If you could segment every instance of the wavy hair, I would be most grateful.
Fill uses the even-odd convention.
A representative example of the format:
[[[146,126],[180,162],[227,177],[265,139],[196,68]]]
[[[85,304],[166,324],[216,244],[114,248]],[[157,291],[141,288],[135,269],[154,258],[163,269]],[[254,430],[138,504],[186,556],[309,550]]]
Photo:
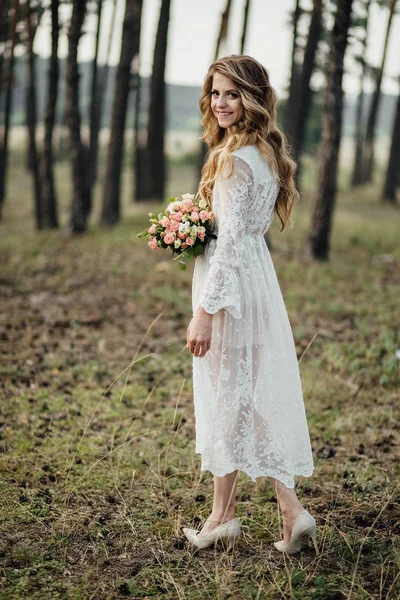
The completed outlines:
[[[217,60],[210,66],[206,76],[199,104],[202,115],[201,123],[204,128],[201,139],[210,147],[202,170],[198,193],[200,197],[205,198],[210,209],[212,205],[212,191],[217,178],[229,162],[233,165],[231,153],[244,145],[256,145],[267,161],[275,176],[279,189],[275,207],[275,214],[281,223],[281,232],[288,226],[292,226],[291,216],[295,203],[300,199],[295,185],[294,176],[297,166],[291,157],[286,138],[277,126],[276,117],[277,96],[270,83],[267,70],[255,59],[246,55],[232,55]],[[232,80],[240,95],[243,106],[243,117],[229,129],[221,128],[211,108],[211,95],[213,76],[215,72],[224,75]]]

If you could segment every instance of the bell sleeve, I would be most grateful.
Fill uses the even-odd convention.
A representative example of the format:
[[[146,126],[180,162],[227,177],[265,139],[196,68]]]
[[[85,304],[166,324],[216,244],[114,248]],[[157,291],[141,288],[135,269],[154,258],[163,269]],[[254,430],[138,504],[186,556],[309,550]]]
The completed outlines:
[[[239,268],[243,261],[244,242],[247,217],[248,204],[253,191],[254,179],[251,168],[247,162],[237,156],[233,156],[233,171],[229,177],[224,177],[224,172],[216,182],[218,198],[218,228],[216,244],[216,248],[212,257],[199,303],[207,313],[214,314],[223,308],[236,319],[240,319],[242,315],[241,308],[242,292],[239,274]],[[228,172],[231,167],[227,167]]]

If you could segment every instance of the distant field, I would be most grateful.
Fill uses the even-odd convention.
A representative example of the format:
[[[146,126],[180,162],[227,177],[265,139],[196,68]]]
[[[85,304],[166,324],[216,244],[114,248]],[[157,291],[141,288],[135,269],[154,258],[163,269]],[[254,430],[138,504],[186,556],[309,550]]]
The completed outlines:
[[[70,239],[61,232],[33,232],[31,183],[22,166],[24,157],[15,154],[10,167],[9,192],[0,229],[1,274],[0,365],[0,596],[2,600],[101,600],[117,598],[271,600],[394,600],[400,596],[399,382],[400,314],[398,309],[400,292],[399,210],[380,204],[380,184],[355,191],[342,191],[337,201],[330,263],[316,264],[305,259],[303,249],[310,218],[311,193],[306,191],[297,209],[294,229],[280,236],[275,223],[271,232],[272,254],[292,324],[299,359],[315,336],[300,365],[316,470],[311,479],[298,478],[297,491],[303,503],[317,518],[320,556],[310,550],[289,558],[276,552],[272,543],[280,538],[281,522],[272,490],[266,480],[253,484],[243,473],[238,480],[238,513],[245,532],[232,556],[208,549],[194,557],[183,540],[181,526],[199,523],[208,516],[212,497],[212,476],[199,470],[199,457],[194,452],[194,424],[191,381],[191,358],[185,347],[185,335],[190,316],[191,269],[182,274],[166,253],[152,252],[135,235],[146,226],[146,213],[158,205],[137,206],[131,202],[131,172],[125,169],[123,191],[124,220],[112,230],[104,231],[97,227],[101,185],[96,189],[96,208],[87,235]],[[189,167],[172,168],[167,194],[193,191],[194,171]],[[57,164],[57,179],[63,222],[67,220],[70,197],[70,177],[68,164]],[[313,164],[307,166],[306,188],[312,187]]]

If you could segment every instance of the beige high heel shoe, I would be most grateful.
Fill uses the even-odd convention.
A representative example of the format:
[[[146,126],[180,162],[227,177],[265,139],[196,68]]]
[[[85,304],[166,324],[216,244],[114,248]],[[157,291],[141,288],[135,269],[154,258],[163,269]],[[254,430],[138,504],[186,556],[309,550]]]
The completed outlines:
[[[311,537],[316,553],[317,555],[319,552],[316,537],[316,520],[304,509],[299,514],[294,522],[291,537],[288,544],[284,545],[282,541],[274,542],[274,546],[278,551],[286,553],[290,555],[294,554],[302,550],[303,548],[308,547],[308,542]]]
[[[198,537],[198,530],[183,528],[183,531],[187,539],[197,550],[205,548],[221,540],[228,541],[228,545],[227,550],[230,551],[232,549],[235,542],[241,535],[241,529],[239,520],[236,518],[222,524],[207,535],[201,538]]]

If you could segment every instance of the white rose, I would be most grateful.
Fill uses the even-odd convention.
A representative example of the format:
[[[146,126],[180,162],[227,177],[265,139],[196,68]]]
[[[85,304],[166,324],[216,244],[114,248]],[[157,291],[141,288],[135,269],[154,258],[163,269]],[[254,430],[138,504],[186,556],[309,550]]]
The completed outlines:
[[[180,239],[176,239],[174,242],[174,246],[175,248],[179,248],[181,245],[181,241]]]
[[[198,204],[199,208],[202,209],[206,208],[207,204],[205,200],[203,199],[201,199]]]

